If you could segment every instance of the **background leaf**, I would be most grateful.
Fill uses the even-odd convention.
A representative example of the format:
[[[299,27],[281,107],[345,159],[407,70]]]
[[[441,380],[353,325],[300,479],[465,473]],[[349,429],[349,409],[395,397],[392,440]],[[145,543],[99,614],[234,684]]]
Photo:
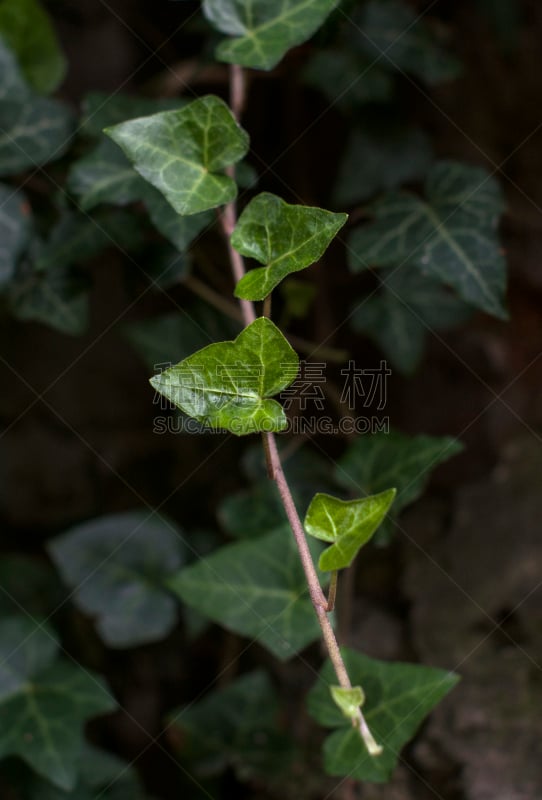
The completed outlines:
[[[415,128],[395,127],[389,120],[380,125],[368,129],[352,128],[345,152],[342,157],[333,196],[335,206],[340,207],[348,207],[365,201],[382,191],[390,190],[409,182],[420,180],[424,178],[431,164],[433,156],[429,140],[422,130]]]
[[[270,70],[278,63],[289,49],[307,40],[322,24],[331,11],[337,6],[337,0],[285,0],[279,5],[270,4],[267,0],[204,0],[203,6],[204,14],[214,27],[221,32],[235,38],[221,42],[216,51],[216,58],[220,60],[258,69]]]
[[[87,718],[115,709],[115,703],[98,677],[80,667],[67,662],[57,661],[58,647],[55,637],[45,625],[39,626],[28,618],[12,617],[0,621],[0,711],[3,723],[0,732],[0,758],[9,755],[18,755],[31,767],[61,789],[70,790],[76,783],[82,744],[82,727]]]
[[[425,18],[405,3],[394,0],[371,0],[365,6],[360,17],[359,45],[370,58],[379,58],[380,63],[400,71],[409,72],[431,85],[453,80],[461,74],[461,63],[441,46],[436,39],[435,30],[430,27]]]
[[[362,55],[346,47],[328,50],[319,50],[310,58],[303,72],[304,79],[307,84],[322,91],[325,97],[335,106],[347,112],[352,111],[365,104],[386,102],[391,99],[393,91],[393,78],[377,64],[373,63]]]
[[[293,381],[298,369],[298,358],[286,339],[268,318],[262,316],[242,331],[234,341],[212,344],[188,357],[173,367],[150,379],[151,385],[188,415],[210,427],[228,430],[237,435],[244,435],[265,430],[283,430],[287,423],[282,406],[269,398],[281,391]]]
[[[496,231],[503,208],[503,199],[499,184],[482,168],[476,168],[453,162],[439,162],[431,169],[426,182],[426,202],[409,193],[397,193],[386,195],[374,205],[375,220],[372,224],[356,229],[350,238],[349,263],[353,271],[363,270],[370,266],[400,266],[407,262],[422,273],[453,287],[465,301],[501,318],[506,316],[503,302],[506,283],[506,266]]]
[[[12,175],[29,168],[35,168],[60,157],[64,153],[71,141],[73,121],[69,108],[58,101],[40,97],[32,92],[24,80],[14,57],[0,37],[0,175]]]
[[[289,764],[292,745],[287,736],[280,731],[278,724],[280,706],[276,693],[267,674],[260,670],[240,676],[228,686],[209,693],[201,700],[179,709],[170,715],[171,724],[183,733],[183,756],[190,759],[199,775],[217,774],[230,765],[242,780],[273,773]]]
[[[169,586],[185,603],[230,630],[256,640],[281,660],[287,660],[320,636],[320,629],[310,600],[302,567],[290,532],[278,531],[256,539],[237,542],[223,547],[209,556],[181,571],[169,580]]]
[[[350,318],[353,329],[366,334],[378,344],[394,368],[402,374],[409,375],[418,367],[422,358],[427,335],[434,331],[444,331],[466,322],[473,315],[473,309],[440,283],[422,275],[407,263],[397,268],[379,273],[382,281],[380,290],[366,298],[362,298],[353,311]]]
[[[362,492],[369,494],[379,492],[392,485],[398,489],[393,512],[398,513],[401,509],[415,501],[422,493],[429,479],[431,472],[440,464],[460,452],[463,448],[459,441],[450,437],[410,436],[394,431],[387,433],[379,433],[369,436],[360,436],[349,446],[344,454],[339,460],[336,472],[337,481],[358,494]]]
[[[336,678],[329,660],[322,669],[319,680],[308,695],[308,708],[311,715],[322,725],[339,729],[328,737],[324,745],[324,766],[328,774],[346,776],[360,781],[385,782],[390,778],[403,746],[413,737],[423,720],[432,709],[458,683],[458,676],[442,670],[407,663],[377,661],[352,650],[341,648],[351,682],[362,687],[365,694],[364,715],[378,743],[383,746],[383,754],[375,758],[369,755],[359,733],[334,703],[329,688]]]
[[[161,639],[169,634],[177,621],[177,609],[175,601],[165,589],[165,580],[180,567],[182,560],[182,541],[180,533],[173,526],[155,515],[149,518],[148,512],[126,512],[94,519],[74,528],[49,543],[48,550],[64,581],[74,591],[74,602],[81,610],[96,617],[96,627],[104,641],[109,647],[120,648],[129,647]]]
[[[249,137],[237,123],[225,103],[217,97],[210,95],[198,99],[176,111],[168,111],[124,122],[107,129],[106,133],[121,147],[139,173],[162,193],[179,214],[194,214],[229,202],[236,197],[235,181],[221,173],[226,167],[242,159],[248,149]]]
[[[54,29],[48,16],[40,4],[34,0],[0,0],[0,34],[10,48],[16,55],[24,76],[29,85],[39,93],[47,94],[55,90],[63,79],[66,71],[67,63],[59,45]]]
[[[289,274],[303,269],[319,259],[347,219],[347,214],[337,214],[317,208],[288,204],[276,196],[269,193],[261,193],[250,202],[241,215],[231,238],[232,245],[242,255],[254,258],[266,266],[249,271],[236,285],[235,296],[249,300],[262,300]]]

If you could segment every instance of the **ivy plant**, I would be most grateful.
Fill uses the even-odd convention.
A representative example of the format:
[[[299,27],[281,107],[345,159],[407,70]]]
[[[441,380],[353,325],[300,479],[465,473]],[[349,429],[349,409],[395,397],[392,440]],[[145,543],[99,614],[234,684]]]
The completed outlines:
[[[0,0],[0,310],[20,321],[37,321],[73,337],[84,333],[90,320],[91,261],[113,246],[134,263],[135,254],[150,254],[137,262],[147,286],[165,294],[176,283],[199,296],[193,304],[123,326],[122,332],[151,370],[149,396],[165,403],[182,430],[249,441],[242,462],[248,487],[219,499],[216,530],[209,532],[144,508],[75,521],[46,543],[49,564],[12,561],[0,574],[0,713],[0,759],[27,765],[20,798],[145,798],[144,790],[124,763],[92,746],[82,732],[88,719],[115,711],[118,704],[100,676],[71,657],[69,635],[64,649],[55,610],[70,600],[71,612],[91,642],[89,663],[101,645],[109,650],[151,649],[173,639],[180,623],[193,638],[211,623],[263,649],[268,663],[319,659],[314,643],[321,642],[328,656],[306,698],[310,716],[329,733],[323,744],[322,766],[326,774],[379,783],[390,779],[402,751],[434,707],[457,685],[456,674],[415,663],[383,662],[339,645],[337,590],[373,544],[392,541],[402,510],[420,498],[433,469],[462,450],[455,437],[408,435],[392,430],[350,437],[333,467],[290,435],[289,398],[308,352],[321,352],[288,324],[311,314],[317,291],[310,277],[338,262],[355,287],[370,278],[342,307],[341,317],[379,346],[397,371],[410,374],[422,361],[427,333],[457,326],[478,311],[506,319],[506,269],[497,227],[505,205],[498,183],[484,168],[435,158],[425,132],[379,107],[392,102],[401,73],[430,86],[455,79],[462,69],[445,36],[438,36],[403,0],[368,0],[353,11],[336,0],[204,0],[200,13],[230,91],[230,99],[201,91],[194,99],[89,93],[77,124],[73,110],[53,95],[67,66],[48,16],[36,0]],[[303,63],[298,79],[330,99],[354,122],[342,156],[335,154],[336,177],[327,208],[301,203],[256,186],[250,132],[243,128],[251,78],[280,67],[293,47]],[[206,779],[230,768],[241,782],[285,776],[299,747],[281,717],[280,691],[265,670],[243,667],[241,675],[166,714],[175,755]],[[30,177],[46,164],[55,170],[51,183],[62,189],[43,216]],[[209,238],[215,246],[205,268],[198,272],[198,243]],[[326,352],[343,367],[349,356],[330,346]],[[13,569],[34,585],[13,581]],[[214,286],[200,275],[220,276]],[[359,122],[372,109],[373,123]]]

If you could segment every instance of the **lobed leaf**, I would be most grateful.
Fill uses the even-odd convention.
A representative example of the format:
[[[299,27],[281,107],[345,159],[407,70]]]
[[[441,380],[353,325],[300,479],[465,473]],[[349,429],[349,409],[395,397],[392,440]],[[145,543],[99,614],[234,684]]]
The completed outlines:
[[[379,292],[361,300],[350,316],[353,329],[366,334],[379,345],[394,368],[403,374],[410,374],[418,367],[423,355],[425,340],[429,332],[447,330],[468,320],[473,315],[473,309],[456,295],[438,282],[422,275],[407,263],[397,268],[381,272],[382,285]]]
[[[173,526],[156,516],[152,517],[143,512],[126,512],[97,518],[77,526],[51,541],[48,546],[49,553],[66,584],[72,589],[75,604],[83,611],[96,617],[97,630],[107,645],[114,648],[130,647],[162,639],[170,633],[177,621],[177,605],[165,588],[165,582],[168,576],[180,568],[182,560],[181,535]]]
[[[205,16],[216,29],[233,38],[220,43],[216,51],[216,57],[220,60],[256,69],[270,70],[278,63],[289,49],[307,40],[319,28],[330,13],[338,5],[338,0],[284,0],[279,4],[270,3],[266,0],[204,0],[203,9]]]
[[[207,775],[220,773],[228,766],[233,767],[240,779],[268,774],[280,768],[288,758],[291,744],[286,736],[280,732],[278,724],[279,712],[278,697],[267,674],[259,670],[241,676],[228,686],[209,693],[199,701],[172,713],[169,723],[182,733],[184,758],[189,757],[199,772]]]
[[[89,284],[88,278],[69,266],[63,265],[45,270],[28,269],[28,264],[16,278],[10,288],[9,302],[11,313],[19,320],[40,322],[67,335],[81,335],[87,329],[89,312],[88,296]]]
[[[454,288],[466,302],[500,318],[507,317],[503,303],[506,284],[506,269],[496,230],[503,207],[502,193],[497,183],[485,170],[451,162],[439,162],[431,169],[426,182],[426,202],[409,193],[395,193],[384,196],[374,207],[375,222],[355,230],[350,240],[349,260],[352,271],[360,271],[370,266],[400,266],[407,262],[422,273]]]
[[[305,530],[309,535],[326,542],[331,542],[332,546],[328,548],[320,555],[319,568],[324,571],[338,570],[350,566],[359,551],[371,538],[383,520],[396,494],[395,489],[390,489],[379,494],[356,500],[344,501],[327,494],[317,494],[312,501],[307,512],[304,523]]]
[[[277,327],[267,318],[261,317],[242,331],[234,341],[211,344],[185,359],[175,366],[150,379],[151,385],[188,415],[212,428],[225,429],[237,435],[244,435],[257,432],[283,430],[287,424],[285,413],[279,403],[269,398],[286,388],[294,379],[298,369],[298,357]]]
[[[452,437],[410,436],[394,431],[387,433],[378,433],[371,436],[361,436],[354,441],[339,460],[336,472],[336,478],[339,483],[354,491],[368,493],[379,492],[391,484],[396,487],[397,493],[394,509],[396,513],[416,500],[422,493],[429,479],[431,473],[436,467],[462,450],[462,444]]]
[[[75,786],[79,768],[79,760],[83,745],[82,728],[88,718],[113,710],[116,704],[99,678],[81,667],[58,660],[58,644],[54,635],[46,625],[40,625],[27,618],[11,617],[0,621],[0,709],[3,724],[0,733],[0,758],[15,754],[23,759],[29,766],[56,786],[67,791]]]
[[[400,0],[370,0],[363,9],[360,20],[360,34],[358,38],[359,45],[369,57],[374,58],[396,70],[409,72],[429,84],[433,85],[455,79],[460,75],[462,70],[460,62],[443,47],[439,43],[435,34],[424,18],[408,5]]]
[[[226,104],[217,97],[210,95],[198,99],[175,111],[167,111],[117,124],[105,131],[122,149],[141,176],[159,190],[180,215],[194,214],[226,203],[234,199],[237,192],[235,182],[223,173],[224,169],[242,159],[248,150],[249,142],[248,135],[237,123]]]
[[[231,238],[232,245],[242,255],[254,258],[266,266],[249,271],[238,283],[234,292],[237,297],[252,301],[264,299],[287,275],[301,270],[318,260],[347,219],[347,215],[335,213],[316,208],[289,204],[271,193],[261,193],[250,202],[241,215]]]
[[[354,128],[351,133],[339,167],[338,176],[333,195],[334,203],[339,207],[347,207],[367,200],[382,191],[388,191],[409,182],[421,180],[425,177],[431,165],[433,154],[429,140],[422,130],[417,128],[394,128],[387,122],[385,126],[366,129]]]
[[[308,695],[308,708],[310,713],[320,724],[337,729],[324,742],[324,763],[326,772],[331,775],[347,776],[356,780],[371,782],[386,782],[390,777],[400,756],[401,749],[415,734],[424,719],[434,706],[452,690],[459,680],[458,675],[438,669],[412,664],[374,660],[347,648],[341,650],[349,676],[353,683],[362,687],[365,693],[364,716],[376,739],[384,749],[379,757],[369,755],[361,736],[334,701],[329,690],[336,676],[329,660],[323,667],[318,681]]]
[[[0,175],[15,174],[29,168],[35,168],[60,157],[70,144],[73,127],[72,115],[68,107],[58,101],[41,97],[33,93],[24,80],[14,57],[0,37]]]
[[[230,544],[180,571],[167,582],[171,590],[187,604],[227,629],[257,641],[283,661],[290,658],[320,636],[320,629],[309,597],[304,574],[291,534],[283,529],[267,535]]]

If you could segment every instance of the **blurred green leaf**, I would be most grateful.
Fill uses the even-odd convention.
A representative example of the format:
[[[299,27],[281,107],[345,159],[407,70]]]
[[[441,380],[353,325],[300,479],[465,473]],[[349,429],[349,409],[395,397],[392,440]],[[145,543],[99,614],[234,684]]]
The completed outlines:
[[[0,289],[11,282],[15,274],[18,260],[24,251],[30,239],[32,231],[32,220],[31,211],[25,196],[22,192],[18,191],[7,185],[0,184]]]
[[[289,528],[289,524],[283,508],[275,482],[268,480],[257,483],[249,489],[226,496],[219,507],[218,518],[222,526],[231,536],[241,539],[258,537],[279,529]]]
[[[266,316],[257,319],[240,333],[234,341],[211,344],[172,367],[151,378],[151,386],[189,416],[212,428],[225,429],[239,436],[262,431],[283,430],[287,423],[282,406],[271,398],[285,388],[294,380],[299,364],[297,356],[278,328]]]
[[[313,499],[305,517],[304,526],[307,533],[317,539],[333,543],[320,555],[319,568],[324,571],[333,571],[349,567],[360,550],[371,538],[383,520],[396,494],[395,488],[356,500],[347,501],[322,493],[317,494]]]
[[[354,111],[360,106],[370,103],[384,103],[391,99],[393,91],[393,81],[390,75],[377,64],[371,62],[348,47],[337,48],[326,50],[319,50],[309,60],[303,72],[304,79],[307,84],[320,90],[331,103],[346,111]]]
[[[70,143],[73,129],[73,119],[68,107],[57,101],[35,95],[25,82],[13,55],[0,38],[0,175],[12,175],[30,168],[35,168],[60,157],[65,151]]]
[[[80,206],[83,210],[89,210],[101,203],[109,203],[115,205],[125,205],[140,199],[144,190],[145,182],[135,170],[123,153],[115,143],[104,138],[93,151],[73,163],[68,176],[67,187],[78,199]]]
[[[290,764],[292,745],[287,736],[278,728],[279,706],[278,699],[268,676],[262,671],[256,671],[241,676],[226,688],[213,691],[197,702],[170,714],[170,723],[183,733],[183,756],[193,762],[199,775],[217,774],[229,766],[233,768],[240,780],[248,780],[255,777],[272,774]]]
[[[270,70],[278,63],[289,49],[307,40],[322,24],[331,11],[337,6],[338,0],[284,0],[278,5],[270,3],[265,0],[204,0],[203,7],[205,16],[217,30],[233,38],[221,42],[216,51],[216,59],[256,69]]]
[[[422,493],[432,472],[436,467],[461,451],[463,447],[459,441],[451,437],[410,436],[394,431],[366,436],[360,436],[349,446],[343,456],[339,459],[335,477],[339,483],[357,494],[361,493],[371,494],[383,491],[391,485],[398,489],[393,511],[397,513],[406,506],[414,502]]]
[[[320,637],[320,630],[309,595],[303,570],[291,534],[285,531],[277,531],[268,535],[227,545],[195,564],[185,568],[169,580],[169,586],[185,603],[231,631],[256,640],[281,660],[286,660]]]
[[[39,93],[47,94],[55,90],[62,81],[66,71],[67,63],[48,15],[36,0],[0,0],[0,35],[16,56],[24,76],[29,85]]]
[[[10,755],[16,755],[23,759],[29,766],[61,789],[69,790],[75,785],[83,742],[81,729],[88,718],[114,710],[117,705],[99,678],[80,666],[58,659],[58,644],[54,635],[46,625],[40,625],[25,617],[12,617],[0,621],[0,707],[3,723],[0,732],[0,758]]]
[[[123,150],[142,177],[158,189],[180,215],[193,214],[227,203],[235,198],[237,191],[234,181],[222,172],[226,167],[242,159],[248,150],[249,137],[235,120],[227,105],[217,97],[209,95],[200,98],[178,110],[164,112],[118,124],[105,131]]]
[[[352,130],[347,146],[341,161],[333,197],[336,207],[348,207],[365,201],[382,191],[388,191],[409,182],[423,179],[428,172],[432,159],[432,150],[428,137],[418,128],[396,128],[388,125],[379,129],[362,130],[356,127]]]
[[[179,216],[161,193],[156,190],[149,184],[145,184],[141,197],[155,228],[181,252],[185,251],[197,236],[214,223],[214,216],[212,212],[208,211],[186,216]]]
[[[65,583],[73,590],[74,602],[82,611],[96,617],[97,630],[106,644],[114,648],[130,647],[166,638],[177,622],[177,605],[165,588],[166,577],[178,570],[182,562],[182,539],[179,531],[156,515],[151,516],[146,512],[126,512],[94,519],[73,528],[48,544],[48,550]]]
[[[289,204],[271,193],[261,193],[250,202],[241,215],[231,238],[232,246],[243,255],[255,259],[266,266],[250,270],[237,284],[234,295],[247,300],[263,300],[288,274],[304,269],[318,260],[347,220],[347,214],[338,214],[317,208]]]
[[[452,80],[458,77],[462,71],[461,63],[440,44],[437,37],[438,31],[429,25],[425,17],[400,0],[370,0],[365,6],[360,16],[359,34],[356,38],[359,45],[369,58],[378,58],[380,63],[393,69],[411,73],[428,84],[433,85]]]
[[[499,219],[504,207],[501,189],[495,179],[483,169],[452,162],[439,162],[430,170],[425,187],[427,200],[423,201],[413,194],[396,192],[386,195],[374,205],[375,221],[354,231],[350,239],[349,260],[352,271],[359,271],[372,266],[400,266],[407,262],[422,273],[453,287],[466,302],[500,318],[507,318],[503,303],[506,284],[506,266],[497,234]]]
[[[188,103],[180,98],[162,98],[146,97],[139,95],[131,95],[116,91],[111,94],[103,92],[89,92],[83,100],[80,124],[81,131],[87,136],[104,140],[103,129],[123,122],[128,119],[147,116],[164,111],[178,110]]]
[[[359,301],[350,318],[353,329],[366,334],[378,344],[394,368],[403,374],[411,374],[418,366],[422,358],[427,335],[433,331],[443,331],[467,321],[473,314],[474,309],[437,281],[425,277],[407,263],[401,267],[380,273],[382,280],[381,290]]]
[[[50,267],[47,271],[41,270],[37,271],[26,265],[16,278],[11,288],[9,300],[11,313],[19,320],[40,322],[67,335],[81,335],[87,329],[89,312],[88,301],[89,280],[87,276],[77,271],[71,266]]]
[[[383,754],[377,757],[370,756],[358,731],[345,716],[332,699],[330,687],[336,679],[331,663],[327,661],[321,671],[319,680],[308,695],[308,708],[311,715],[323,726],[338,729],[327,738],[324,744],[324,767],[329,775],[346,776],[355,780],[371,782],[384,782],[389,780],[400,756],[401,749],[414,736],[429,711],[452,690],[459,680],[457,675],[437,669],[406,663],[377,661],[343,647],[342,652],[351,682],[362,687],[365,694],[364,715],[378,743],[383,746]]]

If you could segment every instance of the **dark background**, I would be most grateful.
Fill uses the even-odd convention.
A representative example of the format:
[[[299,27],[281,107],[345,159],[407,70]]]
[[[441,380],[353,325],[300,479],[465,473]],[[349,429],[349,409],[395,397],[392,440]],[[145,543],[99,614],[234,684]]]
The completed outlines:
[[[542,286],[542,7],[536,2],[517,2],[521,21],[517,30],[495,31],[479,6],[460,1],[436,3],[430,13],[450,26],[453,48],[467,65],[462,78],[431,91],[402,80],[400,102],[407,117],[425,127],[438,154],[495,169],[508,200],[501,231],[510,267],[509,323],[479,315],[458,331],[431,340],[420,371],[408,380],[394,374],[389,382],[387,412],[394,427],[408,432],[456,435],[466,444],[465,452],[438,470],[424,499],[403,517],[399,534],[389,549],[373,551],[358,570],[349,642],[376,657],[414,659],[460,671],[463,683],[433,716],[389,787],[365,787],[363,799],[534,800],[542,796],[540,721],[542,610],[540,584],[541,544]],[[203,463],[217,443],[206,438],[152,434],[153,405],[146,367],[120,335],[123,324],[182,305],[190,294],[181,287],[159,296],[144,290],[136,299],[129,283],[133,264],[111,251],[91,264],[94,280],[90,331],[81,338],[67,338],[42,326],[1,321],[1,350],[22,378],[0,366],[0,516],[3,549],[41,554],[44,540],[80,520],[144,505],[161,506],[183,526],[213,526],[217,501],[244,483],[237,464],[244,445],[226,437],[209,461]],[[60,95],[77,105],[89,90],[142,92],[188,96],[213,91],[227,96],[227,68],[211,60],[206,29],[182,24],[198,5],[191,2],[85,2],[48,4],[71,66]],[[294,201],[325,206],[348,129],[344,118],[298,79],[309,44],[292,52],[271,75],[253,74],[244,125],[251,134],[254,166],[263,175],[260,187]],[[69,646],[90,666],[106,674],[127,712],[94,727],[96,738],[131,760],[159,733],[164,712],[192,696],[212,678],[225,656],[215,642],[222,635],[225,648],[237,645],[217,629],[187,650],[181,629],[165,644],[118,653],[103,650],[87,621],[63,611]],[[311,317],[297,332],[348,350],[356,359],[375,364],[381,356],[340,322],[362,280],[348,275],[340,249],[334,247],[314,276],[319,292]],[[156,796],[178,797],[183,778],[156,745],[137,762]],[[224,252],[214,243],[209,251],[218,261],[224,295],[231,291]],[[317,449],[335,459],[345,446],[339,438],[321,437]],[[226,775],[223,794],[257,796],[264,789],[240,790]],[[307,781],[284,788],[283,796],[314,796]],[[244,658],[264,664],[268,658],[259,651]],[[290,677],[302,668],[294,662]]]

